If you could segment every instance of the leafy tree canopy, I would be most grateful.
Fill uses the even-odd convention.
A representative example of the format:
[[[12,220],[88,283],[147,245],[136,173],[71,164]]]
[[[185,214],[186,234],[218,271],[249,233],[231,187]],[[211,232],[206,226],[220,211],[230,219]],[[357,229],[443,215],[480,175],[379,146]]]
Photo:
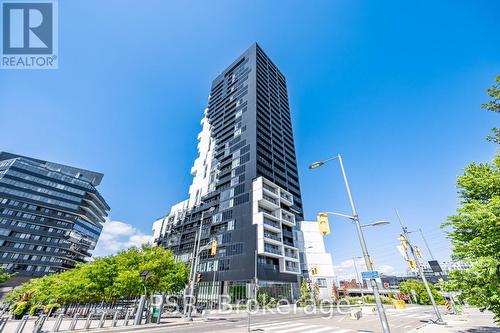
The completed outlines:
[[[425,286],[422,282],[414,280],[408,280],[400,284],[400,292],[405,294],[412,295],[412,290],[414,290],[418,304],[423,304],[430,305],[431,303],[430,298],[426,290]],[[444,298],[439,294],[430,282],[429,285],[432,294],[437,304],[444,304]]]
[[[9,303],[15,303],[19,301],[28,299],[31,305],[55,303],[109,302],[120,299],[128,299],[144,294],[144,283],[139,274],[147,269],[153,273],[145,283],[148,294],[155,292],[175,293],[181,291],[187,282],[188,274],[188,269],[184,263],[176,261],[170,251],[160,247],[143,246],[139,249],[133,247],[116,255],[100,258],[79,265],[73,269],[57,274],[31,280],[7,294],[6,299]]]
[[[448,234],[453,247],[453,257],[473,264],[471,268],[465,271],[454,271],[450,273],[450,284],[448,288],[452,290],[460,290],[462,298],[472,305],[485,309],[491,310],[495,315],[497,321],[500,321],[500,155],[496,154],[492,163],[471,164],[465,168],[463,175],[458,177],[457,186],[460,199],[459,206],[455,215],[448,217],[448,221],[443,226],[452,228]],[[498,113],[500,112],[500,76],[497,76],[495,84],[487,90],[491,100],[480,107]],[[493,136],[487,136],[489,141],[500,143],[500,130],[493,127]]]
[[[488,94],[491,99],[490,101],[486,103],[481,105],[481,107],[488,110],[493,112],[500,113],[500,74],[496,78],[496,83],[488,89]],[[500,143],[500,129],[496,128],[492,129],[493,134],[487,137],[487,140],[497,143]]]

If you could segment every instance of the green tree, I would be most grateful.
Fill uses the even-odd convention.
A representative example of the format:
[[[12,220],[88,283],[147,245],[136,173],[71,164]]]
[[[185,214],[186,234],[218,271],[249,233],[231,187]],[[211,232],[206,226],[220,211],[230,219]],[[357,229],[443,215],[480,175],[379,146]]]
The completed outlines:
[[[175,293],[181,290],[187,284],[188,269],[184,263],[176,261],[170,251],[160,247],[145,246],[141,248],[131,248],[116,255],[102,258],[98,258],[90,262],[79,264],[73,269],[57,274],[31,280],[7,294],[6,301],[11,304],[21,301],[28,301],[30,306],[38,306],[59,303],[109,302],[120,299],[129,299],[144,293],[144,282],[140,277],[140,273],[147,269],[153,273],[146,281],[146,287],[149,294],[156,292]]]
[[[448,235],[452,242],[454,258],[474,264],[471,268],[465,271],[453,271],[450,275],[450,280],[453,288],[461,291],[461,297],[469,303],[484,309],[491,310],[495,315],[497,320],[500,320],[500,172],[500,155],[496,155],[492,163],[479,164],[473,163],[466,168],[464,174],[458,178],[457,184],[460,198],[460,206],[457,210],[457,214],[449,217],[447,222],[442,225],[452,227]]]
[[[408,280],[400,284],[400,292],[405,294],[412,295],[412,290],[414,290],[418,304],[426,305],[430,305],[431,303],[430,299],[425,287],[424,283],[419,281],[413,280]],[[439,292],[437,292],[433,285],[430,282],[429,285],[432,294],[437,304],[444,304],[444,299]]]
[[[5,273],[1,273],[1,272],[5,270],[5,268],[1,266],[0,266],[0,284],[6,282],[12,275],[13,274]]]
[[[299,301],[300,305],[309,305],[313,303],[313,297],[310,284],[307,280],[308,279],[302,279],[301,285],[300,288],[300,297]]]
[[[491,86],[487,91],[491,99],[490,101],[486,103],[481,105],[481,107],[488,110],[493,112],[500,113],[500,74],[496,78],[496,83]],[[500,128],[492,128],[493,135],[487,136],[487,140],[500,144]]]

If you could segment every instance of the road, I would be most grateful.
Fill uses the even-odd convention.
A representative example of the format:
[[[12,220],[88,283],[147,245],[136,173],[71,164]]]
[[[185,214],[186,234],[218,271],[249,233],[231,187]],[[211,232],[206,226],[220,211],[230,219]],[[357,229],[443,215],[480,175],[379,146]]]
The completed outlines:
[[[378,316],[374,314],[363,315],[359,320],[350,319],[347,315],[337,314],[329,317],[319,314],[307,314],[302,311],[296,313],[286,314],[261,314],[253,316],[251,319],[250,332],[292,333],[332,333],[381,332]],[[177,332],[181,333],[202,332],[214,332],[235,333],[248,332],[248,317],[242,315],[218,316],[214,316],[208,319],[195,321],[191,325],[179,327],[170,327],[168,330],[164,328],[149,328],[147,332]],[[405,333],[422,325],[434,316],[430,307],[414,307],[403,310],[387,310],[388,319],[393,333]]]

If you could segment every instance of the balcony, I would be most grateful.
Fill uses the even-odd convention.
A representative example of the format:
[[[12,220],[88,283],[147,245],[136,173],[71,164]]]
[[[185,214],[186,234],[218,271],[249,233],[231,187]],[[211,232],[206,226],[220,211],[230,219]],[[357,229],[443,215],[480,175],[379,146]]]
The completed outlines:
[[[265,218],[264,219],[263,221],[264,225],[269,226],[275,228],[279,230],[281,230],[280,227],[279,223],[276,222]]]
[[[264,245],[264,250],[265,252],[281,256],[282,254],[282,252],[280,248],[271,246],[267,244]]]
[[[283,222],[288,225],[293,226],[295,225],[295,220],[294,216],[290,215],[289,215],[286,213],[282,213],[282,218]]]
[[[263,188],[268,191],[276,195],[277,195],[277,189],[274,188],[265,183],[263,183]]]
[[[264,233],[264,237],[268,239],[276,241],[281,242],[281,238],[279,234],[275,234],[265,231]]]
[[[298,254],[294,252],[285,250],[285,256],[291,258],[298,259]]]
[[[279,267],[278,265],[268,264],[259,264],[259,267],[261,267],[267,270],[279,271]]]
[[[266,208],[274,210],[280,208],[278,200],[271,197],[265,194],[263,194],[263,199],[259,201],[260,204]]]
[[[280,195],[285,204],[289,205],[293,205],[293,199],[292,195],[282,192],[281,191]]]
[[[261,207],[259,207],[259,212],[264,213],[264,217],[269,217],[267,218],[275,219],[277,222],[279,219],[278,214],[268,209]]]
[[[299,268],[295,266],[290,265],[286,265],[285,267],[286,271],[292,272],[299,273]]]

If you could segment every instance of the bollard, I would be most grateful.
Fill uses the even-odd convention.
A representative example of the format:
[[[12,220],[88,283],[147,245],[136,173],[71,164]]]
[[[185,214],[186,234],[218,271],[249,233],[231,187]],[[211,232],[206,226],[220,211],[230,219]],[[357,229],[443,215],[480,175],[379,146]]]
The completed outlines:
[[[107,311],[104,311],[101,315],[100,320],[98,326],[98,328],[103,328],[105,322],[106,314],[107,316]]]
[[[111,327],[116,327],[118,314],[119,314],[119,311],[116,311],[114,315],[112,320]],[[1,333],[1,330],[0,332]]]
[[[58,332],[60,328],[61,322],[62,324],[63,316],[64,316],[63,314],[59,314],[54,325],[52,329],[52,332]],[[1,333],[1,330],[0,332]]]
[[[131,311],[127,311],[124,321],[124,326],[128,326],[128,323]]]
[[[75,330],[76,325],[78,320],[79,314],[76,312],[75,312],[69,327],[69,331],[71,331]]]
[[[26,316],[23,316],[17,327],[15,331],[15,333],[22,333],[22,330],[23,332],[25,326],[28,319],[28,315],[24,315]]]
[[[38,317],[38,318],[35,322],[35,326],[33,330],[33,333],[38,333],[42,332],[42,328],[47,318],[47,316],[46,315],[42,315]]]
[[[85,325],[84,329],[85,328],[87,330],[89,329],[92,321],[92,317],[93,313],[91,312],[89,312]]]

